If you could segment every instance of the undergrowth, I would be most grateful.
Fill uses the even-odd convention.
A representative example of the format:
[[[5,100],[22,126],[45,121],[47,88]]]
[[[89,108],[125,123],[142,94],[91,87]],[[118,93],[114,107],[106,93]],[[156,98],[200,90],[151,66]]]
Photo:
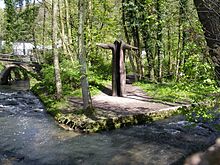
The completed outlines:
[[[140,87],[150,96],[151,96],[156,99],[164,101],[173,102],[193,103],[197,102],[204,101],[210,98],[209,95],[211,94],[220,92],[220,89],[213,85],[207,85],[196,83],[175,83],[173,82],[160,84],[154,83],[148,83],[138,82],[134,85],[136,85]]]
[[[188,109],[189,108],[181,108],[180,110],[180,114],[184,115],[188,121],[192,122],[201,123],[205,123],[213,121],[217,119],[219,115],[219,109],[216,109],[216,111],[213,107],[215,106],[212,104],[198,104],[200,105],[192,106]]]

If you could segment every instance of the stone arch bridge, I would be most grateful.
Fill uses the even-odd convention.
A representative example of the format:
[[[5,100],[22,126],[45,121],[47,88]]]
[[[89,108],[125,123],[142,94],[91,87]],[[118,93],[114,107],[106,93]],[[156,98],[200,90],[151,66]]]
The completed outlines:
[[[4,65],[4,69],[1,71],[0,78],[0,85],[10,85],[12,82],[22,80],[29,80],[29,75],[37,79],[40,79],[40,75],[41,65],[37,62],[29,61],[17,60],[11,59],[11,55],[10,54],[10,59],[4,58],[0,58],[0,62]],[[2,57],[1,55],[0,53],[0,57]]]

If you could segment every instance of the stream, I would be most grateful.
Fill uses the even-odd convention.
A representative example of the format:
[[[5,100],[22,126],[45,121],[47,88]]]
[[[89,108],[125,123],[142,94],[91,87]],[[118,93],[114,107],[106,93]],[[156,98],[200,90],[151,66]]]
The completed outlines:
[[[93,134],[81,134],[70,131],[66,131],[59,127],[52,117],[46,113],[44,107],[38,99],[29,91],[13,90],[0,87],[0,165],[7,165],[73,165],[81,164],[86,165],[101,164],[114,165],[118,164],[131,165],[160,165],[183,164],[185,157],[198,151],[204,150],[215,142],[215,139],[219,136],[219,132],[213,130],[198,124],[194,127],[194,123],[186,122],[183,117],[177,116],[150,124],[109,131]]]

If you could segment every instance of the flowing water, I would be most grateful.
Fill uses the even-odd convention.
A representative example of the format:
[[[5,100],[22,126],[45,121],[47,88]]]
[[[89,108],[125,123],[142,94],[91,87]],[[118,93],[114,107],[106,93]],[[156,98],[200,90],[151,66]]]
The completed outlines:
[[[43,106],[37,98],[29,91],[18,91],[7,89],[0,89],[0,164],[7,165],[12,164],[17,165],[45,165],[70,165],[81,164],[85,165],[102,164],[114,165],[118,164],[131,165],[143,164],[150,165],[182,164],[185,157],[190,154],[206,148],[213,143],[219,134],[208,127],[201,125],[193,127],[191,123],[185,121],[180,117],[175,117],[165,120],[142,126],[138,126],[94,134],[81,134],[61,129],[45,111]]]

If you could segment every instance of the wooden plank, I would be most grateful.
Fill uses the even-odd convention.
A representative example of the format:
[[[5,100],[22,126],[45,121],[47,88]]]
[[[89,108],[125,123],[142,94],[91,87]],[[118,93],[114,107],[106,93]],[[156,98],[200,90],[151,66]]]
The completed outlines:
[[[126,80],[126,76],[125,61],[125,57],[123,49],[123,45],[121,45],[120,50],[120,95],[118,96],[123,96],[121,97],[125,96],[125,90]]]

